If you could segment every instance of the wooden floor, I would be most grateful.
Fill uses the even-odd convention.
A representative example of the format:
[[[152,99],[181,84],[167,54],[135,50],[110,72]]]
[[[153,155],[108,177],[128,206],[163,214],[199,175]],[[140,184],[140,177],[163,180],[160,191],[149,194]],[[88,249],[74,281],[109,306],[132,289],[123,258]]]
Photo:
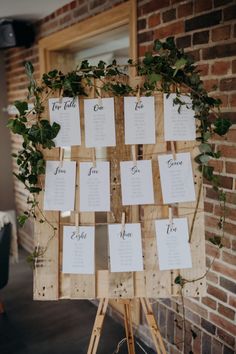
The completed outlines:
[[[29,266],[26,262],[26,253],[21,250],[20,261],[17,265],[11,265],[9,283],[4,289],[0,290],[0,298],[4,303],[6,314],[0,316],[0,354],[86,354],[93,323],[96,313],[96,308],[90,301],[77,301],[63,300],[56,302],[40,302],[32,301],[32,272]],[[98,350],[98,354],[115,354],[118,342],[125,336],[123,327],[107,316]],[[143,348],[142,350],[137,344],[136,354],[155,354],[154,351],[147,347],[138,340]],[[127,354],[127,349],[126,344],[123,344],[120,349],[119,354]]]

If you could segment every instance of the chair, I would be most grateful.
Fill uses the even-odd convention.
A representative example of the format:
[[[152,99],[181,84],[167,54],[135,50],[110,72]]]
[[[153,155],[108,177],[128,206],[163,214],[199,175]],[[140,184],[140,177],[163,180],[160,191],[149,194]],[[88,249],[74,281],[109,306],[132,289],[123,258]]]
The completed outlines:
[[[11,233],[11,225],[10,223],[3,226],[0,231],[0,289],[1,289],[6,286],[8,282],[9,270],[9,259],[10,253]],[[3,305],[0,300],[0,314],[4,313],[4,309]]]

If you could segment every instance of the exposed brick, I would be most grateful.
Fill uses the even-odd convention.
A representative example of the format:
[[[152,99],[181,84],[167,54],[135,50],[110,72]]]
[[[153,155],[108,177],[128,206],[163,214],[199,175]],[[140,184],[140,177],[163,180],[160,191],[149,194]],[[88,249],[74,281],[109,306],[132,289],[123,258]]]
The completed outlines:
[[[226,5],[232,2],[234,0],[214,0],[214,7],[217,7]]]
[[[233,60],[232,63],[232,73],[236,73],[236,60]]]
[[[211,71],[213,75],[223,75],[227,74],[230,68],[230,62],[226,61],[222,61],[218,62],[218,61],[214,63],[213,64],[211,68]]]
[[[167,313],[167,329],[168,327],[167,334],[167,338],[168,342],[172,343],[173,345],[174,341],[174,323],[175,325],[174,318],[175,316],[173,311],[168,310]]]
[[[226,219],[230,219],[236,221],[236,209],[228,208],[226,207],[225,213]],[[219,216],[222,215],[222,211],[219,205],[217,205],[215,209],[215,214]],[[230,255],[229,253],[229,257],[228,259],[233,263],[231,264],[235,264],[235,262],[232,257],[230,260]]]
[[[216,330],[216,326],[208,321],[202,318],[201,320],[201,324],[202,328],[203,328],[208,332],[212,334],[215,334]]]
[[[216,308],[216,301],[211,298],[207,296],[206,296],[202,298],[202,303],[207,306],[210,307],[210,308],[215,310]]]
[[[207,14],[204,14],[185,21],[185,28],[186,32],[192,31],[197,29],[201,29],[213,26],[219,24],[221,20],[222,16],[222,14],[220,10],[216,11],[214,11]]]
[[[167,313],[167,309],[163,306],[159,304],[158,308],[158,312],[159,316],[158,317],[158,321],[160,329],[161,334],[165,337],[166,333],[166,329]]]
[[[192,15],[193,11],[193,3],[191,2],[187,2],[189,3],[182,4],[178,7],[177,12],[178,18],[186,17],[190,15]]]
[[[183,33],[184,29],[184,25],[183,21],[177,21],[179,22],[174,22],[166,26],[159,28],[155,30],[155,38],[164,38],[170,36],[177,35],[175,34]]]
[[[212,29],[212,41],[215,42],[216,42],[229,39],[230,38],[230,34],[231,30],[230,25],[225,26],[219,27]]]
[[[235,174],[236,172],[236,162],[226,162],[226,172],[228,173]]]
[[[232,281],[230,281],[230,280],[223,277],[220,277],[220,286],[226,289],[234,294],[236,294],[236,283]]]
[[[218,326],[222,328],[224,328],[224,330],[235,336],[236,336],[236,325],[232,323],[218,315],[213,313],[210,313],[210,320]]]
[[[199,71],[201,76],[205,76],[208,75],[209,68],[209,64],[199,64],[197,67],[197,68]]]
[[[236,158],[236,147],[234,146],[225,145],[221,145],[219,148],[220,153],[221,151],[221,156],[231,158]]]
[[[200,59],[200,50],[198,49],[199,50],[188,51],[188,55],[190,55],[195,61],[199,61]]]
[[[215,159],[213,159],[209,161],[209,166],[210,166],[214,167],[214,171],[218,173],[221,173],[223,170],[223,161]]]
[[[206,246],[206,251],[207,255],[208,255],[214,258],[219,258],[220,254],[220,252],[217,246],[213,245],[214,244],[207,243]]]
[[[223,353],[224,354],[235,354],[235,353],[234,349],[232,349],[226,346],[224,346]]]
[[[212,338],[212,354],[222,354],[223,346],[223,344],[214,338]]]
[[[224,225],[224,230],[225,232],[235,236],[235,225],[228,222],[225,222]]]
[[[209,213],[212,213],[213,211],[213,204],[208,202],[204,202],[204,210]]]
[[[230,120],[232,124],[236,124],[236,116],[235,112],[223,112],[222,115],[224,118]]]
[[[212,267],[213,270],[233,279],[236,280],[236,274],[235,269],[231,268],[229,268],[226,264],[220,263],[220,262],[216,260],[213,264]],[[235,234],[235,224],[234,226],[234,236]],[[226,227],[227,223],[225,223],[225,227],[227,231],[227,229]]]
[[[206,276],[207,281],[213,283],[218,284],[218,277],[215,273],[211,272],[208,272]]]
[[[70,4],[70,8],[72,11],[75,7],[76,9],[77,3],[75,0],[71,2]]]
[[[142,30],[146,28],[146,19],[139,19],[137,24],[138,30]]]
[[[206,309],[205,309],[200,305],[195,302],[194,302],[187,298],[185,298],[185,303],[186,307],[190,309],[199,315],[204,318],[207,318],[207,313]]]
[[[202,51],[203,58],[204,60],[220,58],[224,57],[228,57],[236,55],[236,43],[233,43],[229,44],[223,44],[207,48],[204,48]]]
[[[93,9],[100,6],[104,5],[106,2],[106,0],[92,0],[94,1],[89,1],[89,5],[90,9]]]
[[[208,92],[215,91],[218,85],[218,80],[216,79],[211,79],[207,80],[204,80],[204,87]]]
[[[172,9],[171,9],[167,11],[163,12],[162,17],[163,22],[167,22],[172,21],[176,19],[176,9],[174,8]]]
[[[185,36],[183,36],[176,39],[176,44],[178,48],[183,48],[190,47],[191,45],[191,36],[189,35]]]
[[[141,43],[148,42],[153,40],[153,31],[148,31],[140,33],[138,35],[138,42]]]
[[[207,293],[220,300],[224,302],[228,301],[227,300],[227,296],[226,292],[218,288],[211,285],[208,285],[207,289]]]
[[[236,297],[230,296],[229,299],[229,305],[235,308],[236,308]],[[236,295],[236,292],[235,293]]]
[[[218,312],[223,315],[223,316],[228,318],[232,320],[234,320],[235,316],[235,311],[219,303],[218,306]]]
[[[191,311],[186,308],[185,311],[185,315],[188,320],[197,325],[201,325],[200,324],[201,319],[200,316],[195,313]]]
[[[217,334],[220,339],[224,342],[231,346],[232,348],[235,344],[235,338],[233,336],[226,332],[227,331],[226,327],[225,330],[221,329],[222,328],[217,328]]]
[[[236,267],[236,254],[232,254],[228,252],[224,251],[223,251],[222,255],[222,259],[226,262],[232,265],[235,265]],[[229,212],[230,215],[227,217],[231,218],[230,217],[233,211],[235,220],[236,218],[236,210],[234,209],[230,209]]]
[[[236,78],[232,77],[230,78],[222,79],[220,82],[220,90],[223,91],[228,91],[235,90],[236,84]]]
[[[234,6],[230,6],[224,9],[223,13],[224,17],[224,21],[233,20],[236,18],[236,5],[232,5]]]
[[[197,32],[193,34],[193,45],[208,43],[209,39],[209,31],[203,31],[201,32]]]
[[[211,353],[211,343],[212,337],[203,332],[202,337],[202,354],[207,354]]]
[[[169,5],[169,0],[162,0],[158,1],[154,0],[152,0],[142,6],[140,9],[140,13],[143,15],[154,12],[160,9],[164,8]]]
[[[156,14],[151,15],[148,19],[148,24],[149,28],[151,28],[155,27],[160,24],[160,14],[158,13]]]
[[[229,102],[231,107],[236,107],[236,94],[232,94],[230,97]]]
[[[194,3],[194,9],[196,13],[206,11],[211,9],[212,7],[212,2],[211,0],[205,1],[199,0],[195,0]]]

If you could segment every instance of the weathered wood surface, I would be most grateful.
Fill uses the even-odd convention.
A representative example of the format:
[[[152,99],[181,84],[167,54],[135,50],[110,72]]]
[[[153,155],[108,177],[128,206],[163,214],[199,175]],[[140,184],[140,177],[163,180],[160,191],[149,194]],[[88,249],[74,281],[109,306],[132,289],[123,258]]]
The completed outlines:
[[[192,269],[169,271],[159,271],[154,219],[168,218],[168,206],[163,204],[161,192],[159,169],[157,159],[158,154],[170,153],[170,147],[164,140],[163,107],[163,94],[155,94],[156,120],[156,145],[144,145],[137,158],[152,159],[155,200],[155,204],[138,207],[122,206],[121,199],[120,170],[120,161],[131,160],[131,146],[124,144],[124,125],[123,98],[115,97],[116,136],[117,144],[115,148],[106,148],[98,159],[106,159],[110,161],[111,173],[111,212],[105,213],[79,213],[79,162],[93,160],[93,149],[84,148],[84,131],[83,100],[80,99],[80,110],[82,141],[82,147],[71,147],[71,159],[77,162],[77,174],[75,211],[65,218],[58,212],[46,212],[46,217],[57,229],[54,236],[49,243],[46,253],[37,260],[34,279],[34,299],[41,300],[54,300],[62,298],[80,299],[103,298],[135,298],[144,297],[155,298],[179,295],[180,287],[173,282],[178,274],[189,280],[200,278],[205,272],[205,253],[204,230],[203,200],[202,191],[200,191],[199,204],[191,239],[191,249],[193,265]],[[62,274],[62,235],[63,225],[75,225],[75,214],[79,214],[79,225],[89,225],[102,224],[105,231],[107,223],[120,223],[122,212],[126,214],[126,222],[141,222],[144,264],[144,272],[109,273],[109,259],[97,267],[94,275],[74,275]],[[197,142],[176,142],[176,152],[190,152],[192,157],[194,178],[197,198],[201,184],[201,176],[194,161],[194,157],[197,152]],[[192,223],[196,202],[192,203],[182,203],[174,205],[174,216],[187,217],[190,230]],[[52,231],[48,225],[35,222],[35,245],[46,246]],[[205,278],[186,284],[184,290],[184,296],[201,296],[205,295],[206,283]],[[59,160],[59,148],[46,152],[46,160]],[[108,249],[107,238],[107,232],[101,232],[96,237],[96,242],[100,242],[98,237],[103,237],[104,247]],[[140,78],[136,78],[130,83],[134,86],[140,83]],[[95,90],[88,92],[90,98],[96,97]],[[39,205],[42,210],[42,195]],[[95,258],[99,258],[99,254],[95,254]],[[95,84],[99,86],[99,81]]]

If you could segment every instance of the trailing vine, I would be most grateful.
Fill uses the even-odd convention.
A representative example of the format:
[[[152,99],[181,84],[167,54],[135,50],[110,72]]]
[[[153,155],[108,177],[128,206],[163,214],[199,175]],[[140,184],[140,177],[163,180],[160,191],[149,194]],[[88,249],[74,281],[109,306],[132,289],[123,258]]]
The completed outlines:
[[[179,113],[183,106],[187,105],[182,99],[181,93],[184,93],[190,97],[197,122],[197,139],[199,143],[199,153],[195,159],[204,178],[211,182],[213,188],[217,191],[222,208],[222,215],[219,222],[219,226],[223,231],[225,215],[225,193],[221,190],[219,176],[215,175],[214,168],[208,163],[212,158],[216,159],[220,158],[220,153],[214,151],[214,145],[209,141],[215,133],[222,136],[227,133],[231,125],[230,121],[224,118],[220,111],[221,101],[208,95],[205,89],[198,70],[192,57],[176,47],[174,39],[170,37],[165,42],[155,41],[152,53],[146,53],[142,61],[137,63],[129,60],[126,65],[120,65],[114,60],[109,66],[102,60],[95,66],[90,65],[86,59],[74,70],[65,74],[56,69],[44,74],[39,82],[34,79],[34,68],[30,62],[25,63],[25,67],[29,82],[27,100],[14,102],[19,113],[8,121],[8,126],[12,132],[22,137],[22,149],[13,155],[18,166],[18,172],[14,174],[24,185],[30,196],[27,201],[29,208],[17,219],[22,226],[29,217],[37,218],[40,214],[39,222],[48,222],[38,204],[37,195],[42,191],[41,176],[45,174],[45,162],[42,150],[55,148],[54,138],[58,135],[60,127],[57,123],[50,124],[48,117],[45,112],[45,106],[49,97],[55,93],[61,97],[87,96],[88,90],[94,89],[98,96],[108,93],[115,96],[142,95],[150,96],[156,92],[171,93],[176,93],[176,97],[172,103],[178,106]],[[144,78],[142,86],[133,89],[128,82],[128,71],[131,67],[136,69],[138,74]],[[220,237],[216,236],[209,241],[221,247],[222,243]],[[188,280],[176,277],[175,282],[182,287]],[[95,79],[99,79],[100,84],[97,88]],[[54,232],[55,228],[51,225]]]

